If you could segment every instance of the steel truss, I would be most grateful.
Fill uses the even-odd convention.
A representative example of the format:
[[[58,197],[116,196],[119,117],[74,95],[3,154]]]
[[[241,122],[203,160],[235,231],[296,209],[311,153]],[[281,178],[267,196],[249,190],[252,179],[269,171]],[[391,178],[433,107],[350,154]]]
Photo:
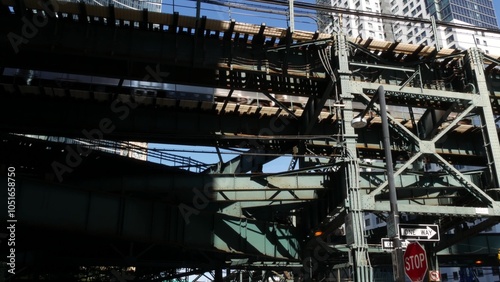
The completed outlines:
[[[183,278],[178,268],[190,268],[193,275],[214,270],[213,279],[222,281],[222,268],[246,270],[236,275],[259,279],[289,275],[297,280],[329,279],[334,280],[374,281],[373,266],[387,263],[387,254],[377,247],[386,230],[364,230],[366,212],[371,212],[384,222],[389,208],[385,167],[394,166],[399,210],[408,223],[436,223],[449,242],[426,246],[444,265],[462,253],[457,243],[482,239],[478,233],[499,222],[499,168],[500,154],[495,115],[499,114],[498,97],[497,58],[484,56],[475,48],[463,51],[350,38],[237,23],[133,11],[71,3],[60,5],[52,1],[57,16],[45,11],[46,25],[26,44],[18,46],[22,56],[17,56],[6,36],[0,38],[1,95],[2,166],[19,166],[19,196],[25,204],[19,207],[28,229],[19,230],[28,243],[23,251],[30,254],[48,241],[50,254],[36,261],[41,272],[48,260],[71,266],[103,264],[125,266],[133,263],[154,274],[165,268],[172,279]],[[9,133],[17,133],[82,138],[105,117],[113,118],[114,131],[103,130],[101,139],[149,141],[245,150],[240,156],[213,164],[200,173],[135,161],[95,150],[92,154],[75,145],[36,140]],[[350,124],[381,84],[386,91],[394,165],[383,162],[379,110],[376,104],[366,113],[370,123],[366,129],[353,129]],[[0,7],[1,34],[21,33],[24,19],[45,8],[32,1],[3,1]],[[225,94],[206,99],[195,93],[167,91],[157,84],[147,91],[123,86],[124,81],[154,82],[152,75],[144,70],[156,70],[162,81],[177,86],[202,86]],[[118,85],[98,84],[88,81],[70,82],[29,75],[31,69],[100,78],[116,78]],[[266,175],[261,166],[283,154],[293,158],[289,171]],[[51,165],[55,162],[65,165],[78,162],[60,182]],[[82,256],[70,256],[67,252],[77,239]],[[129,114],[110,111],[115,103],[128,106]],[[495,242],[476,253],[491,257]],[[263,94],[237,100],[236,95],[256,92]],[[464,226],[476,219],[483,220],[465,231]],[[58,231],[60,236],[40,236]],[[11,69],[19,69],[18,74],[7,74]],[[466,172],[463,167],[475,165]],[[44,55],[47,61],[36,60]]]

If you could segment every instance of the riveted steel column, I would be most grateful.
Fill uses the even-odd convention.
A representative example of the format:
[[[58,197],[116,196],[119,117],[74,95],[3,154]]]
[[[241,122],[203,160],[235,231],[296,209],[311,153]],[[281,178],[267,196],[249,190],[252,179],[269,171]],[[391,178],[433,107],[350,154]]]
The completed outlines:
[[[345,205],[348,211],[346,222],[346,229],[347,245],[351,251],[350,252],[355,281],[359,282],[372,281],[373,271],[369,263],[368,250],[368,246],[364,234],[364,215],[362,209],[361,198],[359,186],[359,169],[358,158],[356,152],[356,137],[354,129],[351,125],[351,122],[354,117],[353,110],[353,96],[351,90],[351,86],[349,64],[349,49],[345,36],[338,34],[335,46],[336,48],[335,53],[338,59],[338,72],[340,76],[341,94],[341,98],[344,105],[343,116],[343,125],[342,132],[344,135],[343,141],[345,142],[346,158],[345,176],[346,178],[345,185],[347,196]]]
[[[478,48],[474,47],[468,50],[467,53],[468,61],[470,69],[474,76],[475,80],[476,94],[480,96],[480,99],[475,99],[474,103],[478,106],[482,107],[482,114],[481,118],[485,140],[485,145],[489,163],[490,174],[491,172],[490,187],[499,187],[500,183],[499,176],[500,178],[500,151],[500,145],[494,116],[489,96],[490,94],[488,88],[484,71],[483,56]]]

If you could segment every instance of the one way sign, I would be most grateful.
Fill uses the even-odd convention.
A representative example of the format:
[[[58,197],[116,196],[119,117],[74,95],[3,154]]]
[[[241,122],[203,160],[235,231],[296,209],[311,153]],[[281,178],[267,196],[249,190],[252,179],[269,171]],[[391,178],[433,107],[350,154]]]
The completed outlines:
[[[399,224],[398,226],[401,239],[410,239],[420,241],[440,241],[439,230],[438,225],[416,224]]]

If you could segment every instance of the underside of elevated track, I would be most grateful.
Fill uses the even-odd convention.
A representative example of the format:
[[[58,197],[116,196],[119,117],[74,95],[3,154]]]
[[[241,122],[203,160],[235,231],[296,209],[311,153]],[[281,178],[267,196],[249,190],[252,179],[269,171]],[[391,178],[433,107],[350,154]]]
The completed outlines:
[[[5,188],[14,187],[14,194],[2,193],[2,270],[9,279],[78,281],[99,275],[119,281],[138,280],[159,281],[212,272],[217,282],[234,280],[229,270],[245,270],[245,281],[257,281],[275,275],[294,281],[374,281],[374,268],[391,266],[391,254],[379,244],[387,235],[386,225],[366,231],[364,214],[375,214],[382,224],[389,220],[390,200],[386,167],[393,167],[401,223],[439,226],[440,241],[422,241],[433,267],[470,265],[480,258],[485,265],[498,266],[499,235],[485,232],[500,222],[500,146],[497,127],[500,93],[499,58],[479,51],[447,49],[324,34],[193,17],[53,1],[0,0],[0,176]],[[180,157],[166,164],[122,156],[111,149],[116,148],[147,156],[148,160],[165,157],[145,148],[131,146],[129,141],[207,147],[236,152],[235,158],[210,164]],[[368,104],[380,86],[385,88],[392,164],[385,161],[380,103]],[[263,165],[285,155],[292,160],[288,169],[271,173],[262,170]],[[11,249],[7,243],[11,224],[15,224],[15,276],[8,272]],[[368,120],[368,127],[356,129],[350,123],[361,111]],[[13,212],[7,200],[15,200]]]

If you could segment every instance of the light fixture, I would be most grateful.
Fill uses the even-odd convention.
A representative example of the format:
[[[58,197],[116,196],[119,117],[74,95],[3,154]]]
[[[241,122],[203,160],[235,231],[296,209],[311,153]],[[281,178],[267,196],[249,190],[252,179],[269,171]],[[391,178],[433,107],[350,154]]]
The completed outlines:
[[[365,118],[361,116],[356,116],[358,117],[353,118],[351,122],[351,125],[352,127],[357,129],[366,127],[368,123],[366,119]]]

